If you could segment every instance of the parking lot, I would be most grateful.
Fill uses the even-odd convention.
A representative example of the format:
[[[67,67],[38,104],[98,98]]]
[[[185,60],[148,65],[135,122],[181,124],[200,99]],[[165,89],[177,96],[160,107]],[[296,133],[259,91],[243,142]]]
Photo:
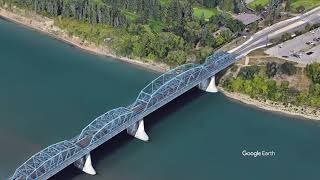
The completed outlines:
[[[275,46],[266,50],[265,52],[270,55],[291,61],[297,62],[303,64],[309,64],[315,62],[320,62],[320,28],[314,30],[294,38],[283,43]]]

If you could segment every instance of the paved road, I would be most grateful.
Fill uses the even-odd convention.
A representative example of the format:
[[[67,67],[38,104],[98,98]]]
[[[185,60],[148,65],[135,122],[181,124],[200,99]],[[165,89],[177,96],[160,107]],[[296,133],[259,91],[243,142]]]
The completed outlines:
[[[283,34],[287,32],[291,33],[304,28],[306,24],[310,23],[308,24],[320,23],[320,7],[318,7],[300,16],[295,17],[278,23],[271,26],[260,31],[253,35],[250,39],[240,46],[234,49],[229,51],[240,55],[237,57],[241,57],[246,55],[250,52],[254,50],[259,48],[264,47],[268,44],[270,39],[277,37],[279,37]]]
[[[266,51],[267,54],[277,57],[285,59],[291,61],[297,62],[301,64],[308,64],[319,61],[320,53],[320,41],[314,40],[315,39],[320,37],[320,28],[317,28],[317,29],[294,38],[294,39],[286,41],[280,45],[272,47],[267,50]],[[293,52],[294,53],[300,57],[294,56],[293,56]],[[310,42],[314,44],[307,44],[307,42]]]

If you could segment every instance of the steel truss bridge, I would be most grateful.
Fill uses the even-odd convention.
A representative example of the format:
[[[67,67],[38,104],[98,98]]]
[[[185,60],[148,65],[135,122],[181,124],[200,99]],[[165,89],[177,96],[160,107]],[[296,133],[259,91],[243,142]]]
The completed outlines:
[[[207,80],[214,79],[214,75],[232,64],[237,60],[236,55],[224,52],[219,52],[207,57],[203,64],[185,64],[169,71],[163,74],[151,82],[143,89],[142,89],[134,103],[126,107],[120,107],[109,111],[95,119],[81,131],[79,135],[69,140],[65,140],[49,146],[31,157],[19,167],[15,171],[13,175],[8,179],[13,180],[39,180],[48,179],[63,169],[72,164],[81,169],[85,166],[85,159],[91,151],[118,134],[125,129],[130,135],[135,135],[139,130],[144,117],[171,101],[192,88],[196,86],[208,86]]]

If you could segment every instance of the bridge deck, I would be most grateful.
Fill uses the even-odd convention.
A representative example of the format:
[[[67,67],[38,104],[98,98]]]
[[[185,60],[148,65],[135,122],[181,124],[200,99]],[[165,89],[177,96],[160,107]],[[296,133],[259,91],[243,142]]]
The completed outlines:
[[[203,64],[185,64],[169,71],[163,74],[151,82],[144,88],[142,89],[134,103],[126,107],[120,107],[109,111],[93,120],[90,124],[83,129],[80,134],[70,140],[66,140],[55,144],[48,147],[34,155],[20,166],[9,179],[14,180],[24,180],[47,179],[79,159],[108,140],[154,111],[182,94],[230,65],[236,61],[235,55],[224,52],[220,52],[209,56]]]

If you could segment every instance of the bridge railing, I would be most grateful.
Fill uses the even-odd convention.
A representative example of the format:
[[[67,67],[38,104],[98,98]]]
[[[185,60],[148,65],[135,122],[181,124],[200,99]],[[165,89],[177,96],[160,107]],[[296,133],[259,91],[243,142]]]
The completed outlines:
[[[69,141],[66,140],[52,145],[48,147],[34,155],[30,158],[17,169],[12,177],[12,179],[17,179],[21,180],[26,179],[26,180],[31,179],[41,179],[40,177],[42,176],[52,169],[60,165],[65,161],[70,158],[81,150],[81,147],[80,147],[73,143]]]
[[[219,52],[208,57],[203,64],[185,64],[169,71],[163,74],[151,82],[144,88],[142,89],[137,98],[132,104],[127,107],[122,107],[111,110],[96,118],[82,130],[80,134],[70,140],[63,141],[59,143],[52,145],[36,154],[29,159],[17,169],[10,179],[15,180],[45,179],[50,177],[65,167],[71,164],[119,133],[154,111],[195,86],[205,79],[209,78],[218,72],[235,62],[235,55],[223,52]]]

